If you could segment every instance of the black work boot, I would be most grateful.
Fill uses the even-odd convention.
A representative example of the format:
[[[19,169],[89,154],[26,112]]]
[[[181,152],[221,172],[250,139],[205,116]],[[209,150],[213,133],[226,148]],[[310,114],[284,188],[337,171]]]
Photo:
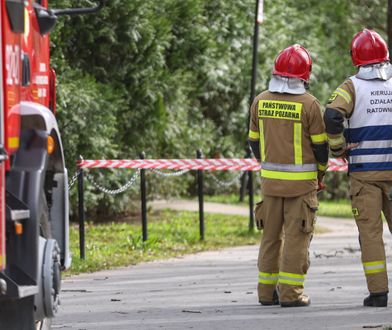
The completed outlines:
[[[279,299],[277,290],[274,290],[273,295],[272,301],[259,301],[261,305],[266,306],[279,305]]]
[[[386,307],[388,303],[388,293],[386,292],[382,292],[384,293],[370,293],[370,295],[364,299],[363,304],[364,306],[373,307]]]
[[[282,302],[280,303],[281,307],[305,307],[310,305],[310,301],[311,302],[309,297],[305,295],[301,295],[298,300],[294,301],[286,302]]]

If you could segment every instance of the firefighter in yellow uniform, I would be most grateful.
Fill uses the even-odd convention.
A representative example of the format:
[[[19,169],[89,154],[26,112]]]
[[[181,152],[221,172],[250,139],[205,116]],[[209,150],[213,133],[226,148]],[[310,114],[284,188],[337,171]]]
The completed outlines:
[[[258,262],[259,273],[258,290],[259,302],[263,305],[272,305],[279,304],[283,307],[309,306],[310,298],[303,294],[305,277],[309,266],[308,250],[314,229],[315,218],[318,205],[317,196],[318,183],[321,184],[326,170],[328,159],[328,144],[319,101],[306,91],[311,71],[312,61],[307,49],[297,44],[285,49],[277,56],[268,90],[263,92],[256,97],[250,109],[251,113],[249,136],[249,142],[255,155],[261,162],[262,193],[263,199],[256,207],[256,220],[259,229],[263,229],[263,235],[260,247]]]
[[[390,230],[392,218],[390,202],[392,185],[392,67],[389,61],[389,55],[387,45],[380,35],[373,31],[365,29],[355,35],[351,43],[351,55],[353,64],[359,68],[357,74],[351,77],[338,87],[332,95],[327,106],[324,116],[332,156],[348,158],[349,164],[350,192],[353,213],[359,232],[359,238],[361,249],[363,267],[370,295],[364,300],[364,306],[382,307],[387,306],[388,296],[388,283],[385,252],[382,236],[383,232],[383,225],[381,217],[381,211],[386,216]]]

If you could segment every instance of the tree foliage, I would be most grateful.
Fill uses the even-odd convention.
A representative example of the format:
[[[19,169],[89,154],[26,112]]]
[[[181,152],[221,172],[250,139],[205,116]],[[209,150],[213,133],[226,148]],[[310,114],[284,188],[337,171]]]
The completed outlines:
[[[75,162],[80,155],[86,158],[136,158],[143,149],[149,158],[193,158],[197,148],[201,148],[208,157],[219,151],[226,157],[242,157],[246,139],[251,67],[252,41],[255,0],[192,0],[130,1],[110,0],[99,14],[60,18],[52,36],[52,64],[58,74],[58,110],[68,166],[75,171]],[[274,59],[279,51],[293,43],[300,43],[310,50],[314,63],[310,90],[324,105],[329,95],[345,78],[354,73],[348,50],[352,35],[364,27],[374,28],[383,34],[386,28],[386,3],[380,0],[327,1],[309,0],[265,0],[265,21],[260,27],[259,65],[257,91],[265,89],[270,78]],[[94,210],[98,204],[107,212],[125,212],[129,195],[115,198],[95,193],[88,195],[89,209]],[[149,177],[155,194],[186,192],[193,178],[189,176],[165,181]],[[102,184],[115,186],[129,177],[129,173],[95,171],[94,175]],[[51,0],[50,7],[59,8],[86,5],[89,1]]]

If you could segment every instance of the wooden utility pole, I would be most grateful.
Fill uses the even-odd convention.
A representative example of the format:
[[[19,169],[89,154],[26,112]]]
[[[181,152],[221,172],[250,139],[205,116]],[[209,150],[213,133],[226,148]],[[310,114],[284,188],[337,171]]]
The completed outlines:
[[[387,30],[388,42],[388,46],[390,54],[392,53],[392,0],[388,0],[387,17]]]

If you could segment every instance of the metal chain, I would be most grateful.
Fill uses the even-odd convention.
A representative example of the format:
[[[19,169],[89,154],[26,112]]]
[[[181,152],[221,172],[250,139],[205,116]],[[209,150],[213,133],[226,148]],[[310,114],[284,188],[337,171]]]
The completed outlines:
[[[241,177],[245,171],[240,171],[239,175],[236,176],[232,179],[228,181],[223,181],[219,179],[211,172],[209,172],[209,173],[212,178],[217,184],[221,186],[226,187],[230,186],[236,183]]]
[[[163,172],[157,169],[151,169],[154,173],[160,176],[167,177],[171,177],[180,176],[190,171],[189,169],[186,169],[173,172]]]
[[[138,169],[135,173],[127,183],[117,189],[109,189],[102,186],[95,181],[93,177],[89,174],[86,175],[86,177],[91,184],[96,188],[102,192],[107,194],[114,195],[121,193],[125,191],[131,186],[135,183],[140,174],[140,169]]]
[[[69,181],[68,186],[68,190],[70,190],[77,180],[77,179],[81,172],[80,168],[72,177]]]

